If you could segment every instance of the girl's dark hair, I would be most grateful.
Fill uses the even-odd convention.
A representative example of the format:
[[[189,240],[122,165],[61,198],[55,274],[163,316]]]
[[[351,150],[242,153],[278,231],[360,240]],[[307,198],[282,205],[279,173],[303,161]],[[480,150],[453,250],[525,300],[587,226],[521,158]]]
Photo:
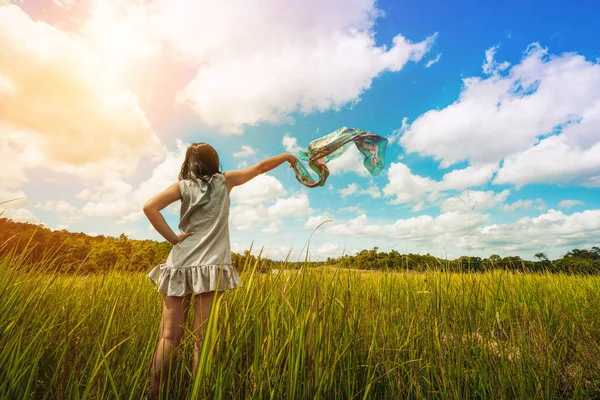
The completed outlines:
[[[190,179],[200,179],[208,183],[208,178],[212,177],[215,173],[221,173],[218,153],[216,151],[213,147],[208,144],[203,142],[195,143],[189,145],[186,152],[185,159],[182,165],[181,170],[178,176],[179,180]]]

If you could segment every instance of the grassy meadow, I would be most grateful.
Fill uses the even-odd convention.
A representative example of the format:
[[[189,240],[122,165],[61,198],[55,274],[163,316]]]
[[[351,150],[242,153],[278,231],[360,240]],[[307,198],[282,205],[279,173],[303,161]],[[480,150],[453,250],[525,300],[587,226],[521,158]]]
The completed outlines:
[[[325,268],[261,275],[250,267],[241,274],[243,287],[226,293],[213,310],[196,377],[191,374],[193,351],[190,310],[186,335],[178,349],[171,381],[171,398],[376,399],[420,398],[465,399],[600,398],[600,278],[551,274],[529,274],[499,271],[480,273],[418,272],[360,272]],[[55,275],[42,272],[51,257],[35,266],[36,272],[23,272],[17,255],[0,261],[0,398],[89,399],[113,398],[136,399],[148,397],[151,363],[158,337],[162,299],[145,274],[112,271],[102,275]]]

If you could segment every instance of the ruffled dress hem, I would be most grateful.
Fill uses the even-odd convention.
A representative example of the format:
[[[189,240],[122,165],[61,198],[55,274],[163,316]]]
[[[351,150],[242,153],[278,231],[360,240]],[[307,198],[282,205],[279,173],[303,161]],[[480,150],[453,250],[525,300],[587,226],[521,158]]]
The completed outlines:
[[[233,265],[202,265],[179,267],[175,267],[164,264],[160,264],[153,268],[147,275],[151,282],[158,287],[158,292],[171,296],[176,296],[181,297],[190,294],[199,294],[217,290],[217,283],[221,274],[218,287],[218,291],[223,291],[229,289],[234,289],[242,286],[239,276]]]

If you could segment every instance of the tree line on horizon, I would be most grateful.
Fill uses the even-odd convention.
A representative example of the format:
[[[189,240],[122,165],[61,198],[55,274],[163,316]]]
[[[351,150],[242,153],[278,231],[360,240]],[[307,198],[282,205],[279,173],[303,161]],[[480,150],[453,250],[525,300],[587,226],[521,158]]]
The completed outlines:
[[[43,226],[0,218],[0,260],[9,257],[16,257],[21,265],[38,265],[42,263],[49,272],[86,274],[95,273],[102,273],[113,269],[128,272],[148,272],[155,266],[165,262],[172,247],[170,243],[151,240],[133,240],[122,234],[118,237],[100,235],[94,236],[62,230],[51,230]],[[501,257],[495,254],[486,258],[463,256],[453,260],[442,259],[428,254],[402,254],[394,250],[387,252],[380,251],[377,247],[363,250],[353,255],[345,255],[335,258],[328,257],[325,261],[281,261],[255,256],[248,249],[242,254],[232,252],[232,263],[238,272],[256,265],[260,272],[267,272],[274,268],[290,268],[328,266],[337,266],[354,269],[390,271],[410,270],[417,271],[436,270],[456,272],[481,272],[496,269],[529,272],[549,272],[573,274],[600,274],[600,247],[595,246],[590,249],[574,249],[564,254],[561,259],[551,260],[542,252],[534,254],[535,261],[525,260],[518,256]]]

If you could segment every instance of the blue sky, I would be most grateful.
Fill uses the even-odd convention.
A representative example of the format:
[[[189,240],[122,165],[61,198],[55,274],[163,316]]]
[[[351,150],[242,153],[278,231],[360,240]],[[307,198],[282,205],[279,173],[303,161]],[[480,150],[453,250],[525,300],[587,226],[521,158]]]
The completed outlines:
[[[232,192],[231,234],[234,252],[247,249],[252,241],[274,258],[284,258],[291,246],[294,259],[319,221],[330,219],[311,239],[312,260],[375,247],[453,257],[464,255],[520,255],[530,260],[538,250],[557,258],[572,248],[600,244],[600,48],[595,39],[600,33],[593,18],[600,10],[593,2],[463,2],[454,5],[447,2],[330,1],[283,5],[266,0],[259,4],[156,1],[150,4],[115,2],[85,5],[67,1],[31,1],[0,7],[0,45],[9,50],[0,59],[0,95],[6,106],[0,125],[4,173],[0,175],[0,199],[25,198],[10,204],[4,215],[19,221],[41,222],[51,228],[161,240],[140,211],[144,201],[175,180],[187,143],[207,140],[218,150],[224,170],[237,169],[282,152],[293,152],[314,139],[344,126],[361,128],[389,138],[385,171],[373,178],[362,167],[356,150],[334,163],[326,187],[309,189],[297,183],[290,168],[282,167]],[[173,229],[177,229],[177,203],[164,212]],[[16,65],[32,65],[22,72]]]

